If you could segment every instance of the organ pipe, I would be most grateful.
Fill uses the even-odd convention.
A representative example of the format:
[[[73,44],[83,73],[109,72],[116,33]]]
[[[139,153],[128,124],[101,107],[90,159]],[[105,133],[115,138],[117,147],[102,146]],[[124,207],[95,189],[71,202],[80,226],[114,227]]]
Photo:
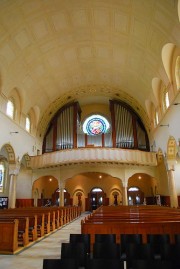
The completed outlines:
[[[140,118],[134,110],[128,105],[120,101],[112,100],[110,101],[111,121],[111,132],[103,134],[104,135],[91,136],[84,134],[79,127],[80,125],[80,110],[77,102],[67,105],[60,109],[50,123],[48,130],[44,138],[43,145],[43,152],[51,152],[55,150],[59,150],[68,149],[79,147],[84,147],[92,143],[95,146],[115,147],[119,148],[138,149],[145,150],[149,151],[149,142],[147,133],[142,122]]]
[[[114,143],[113,142],[114,147],[125,148],[130,148],[135,149],[137,148],[143,150],[149,150],[149,143],[147,133],[142,123],[140,118],[133,109],[123,102],[114,100],[110,102],[110,106],[111,110],[113,134],[112,138]]]

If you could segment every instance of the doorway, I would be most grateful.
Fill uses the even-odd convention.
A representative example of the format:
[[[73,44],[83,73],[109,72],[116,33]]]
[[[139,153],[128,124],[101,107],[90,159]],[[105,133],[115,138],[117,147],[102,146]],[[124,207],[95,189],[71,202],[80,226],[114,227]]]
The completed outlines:
[[[103,190],[100,188],[96,188],[98,187],[94,188],[93,188],[90,193],[90,200],[91,206],[90,204],[91,210],[95,210],[102,205],[103,205],[104,199],[104,195],[105,197]]]

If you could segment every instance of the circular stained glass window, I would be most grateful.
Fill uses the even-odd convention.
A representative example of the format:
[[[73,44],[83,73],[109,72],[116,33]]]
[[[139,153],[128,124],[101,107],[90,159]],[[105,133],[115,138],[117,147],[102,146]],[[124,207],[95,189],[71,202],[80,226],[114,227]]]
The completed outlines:
[[[98,135],[107,132],[110,126],[109,123],[106,118],[100,115],[93,115],[89,117],[88,117],[85,121],[83,125],[83,132],[88,134],[91,135]]]

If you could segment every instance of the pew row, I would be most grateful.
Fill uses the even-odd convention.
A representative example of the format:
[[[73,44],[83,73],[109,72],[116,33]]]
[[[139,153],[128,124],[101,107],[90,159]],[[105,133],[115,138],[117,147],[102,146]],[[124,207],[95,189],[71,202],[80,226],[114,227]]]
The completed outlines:
[[[8,220],[0,221],[0,253],[3,254],[14,254],[18,248],[18,239],[17,241],[18,235],[18,222],[20,222],[16,219],[14,220]]]
[[[9,254],[13,254],[19,250],[21,250],[26,247],[45,236],[66,225],[71,221],[79,217],[81,213],[81,209],[78,207],[72,206],[74,207],[50,207],[46,208],[42,207],[36,208],[35,207],[29,208],[20,208],[0,210],[0,254],[6,253]],[[10,237],[14,240],[9,240]],[[7,225],[7,230],[5,233],[6,227]]]
[[[164,208],[160,207],[136,206],[131,207],[127,206],[119,206],[117,207],[105,206],[98,209],[91,214],[88,215],[85,219],[81,221],[81,234],[90,234],[91,238],[91,246],[95,241],[95,234],[116,234],[116,242],[120,244],[120,234],[142,234],[143,243],[147,243],[147,234],[169,234],[170,236],[171,243],[174,243],[174,234],[180,234],[180,209]]]

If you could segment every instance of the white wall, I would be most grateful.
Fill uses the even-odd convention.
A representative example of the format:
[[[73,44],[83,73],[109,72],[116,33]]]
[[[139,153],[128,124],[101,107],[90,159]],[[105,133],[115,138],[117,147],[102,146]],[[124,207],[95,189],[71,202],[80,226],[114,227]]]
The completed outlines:
[[[154,131],[154,138],[156,145],[156,150],[158,150],[160,148],[163,152],[167,152],[167,145],[169,137],[172,136],[174,137],[178,145],[178,141],[180,138],[180,105],[174,106],[176,105],[171,105],[164,118],[160,124],[161,125],[165,125],[169,124],[169,127],[165,126],[160,127],[160,126]]]
[[[31,199],[32,197],[32,170],[22,169],[21,168],[20,172],[17,177],[16,192],[16,198],[21,199],[25,198],[27,199]]]
[[[172,104],[170,108],[168,110],[164,118],[160,124],[161,125],[169,125],[169,127],[165,126],[160,127],[160,125],[154,132],[154,138],[156,145],[156,150],[161,149],[163,153],[167,153],[167,145],[169,137],[172,136],[175,138],[177,145],[177,151],[180,138],[180,105],[174,105]],[[174,178],[175,182],[175,186],[177,194],[178,195],[180,195],[180,160],[177,159],[177,163],[175,166]],[[162,190],[163,188],[163,183],[164,179],[162,177],[161,188]],[[177,99],[175,102],[179,102]],[[180,150],[179,153],[180,155]]]
[[[7,116],[0,112],[0,124],[1,128],[0,135],[0,149],[6,144],[10,144],[14,150],[16,159],[19,155],[20,161],[23,156],[23,155],[27,153],[31,156],[36,155],[36,150],[35,152],[34,148],[36,144],[36,138],[32,136],[17,124],[13,121]],[[15,132],[16,130],[19,134],[10,134],[10,132]]]

